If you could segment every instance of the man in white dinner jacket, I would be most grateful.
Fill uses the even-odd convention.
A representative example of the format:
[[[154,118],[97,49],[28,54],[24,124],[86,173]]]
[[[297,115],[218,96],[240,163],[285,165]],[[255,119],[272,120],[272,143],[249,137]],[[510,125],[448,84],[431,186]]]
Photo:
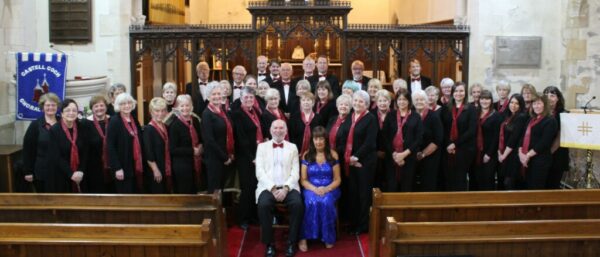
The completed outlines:
[[[261,240],[266,246],[265,257],[276,256],[273,238],[273,212],[274,205],[278,202],[284,202],[289,213],[289,234],[285,256],[292,257],[295,253],[295,246],[298,241],[299,231],[303,217],[304,207],[300,192],[299,181],[299,157],[297,148],[294,144],[284,140],[287,130],[287,124],[282,120],[275,120],[271,125],[270,131],[273,139],[258,145],[256,156],[256,174],[258,182],[256,193],[256,197],[258,206],[258,215],[260,223],[262,236]]]

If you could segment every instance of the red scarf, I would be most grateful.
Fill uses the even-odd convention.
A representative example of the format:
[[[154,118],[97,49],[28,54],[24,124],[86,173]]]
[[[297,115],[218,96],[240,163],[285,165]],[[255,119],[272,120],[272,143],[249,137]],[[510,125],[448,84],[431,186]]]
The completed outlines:
[[[193,123],[193,117],[190,117],[189,120],[185,120],[182,116],[178,116],[178,117],[183,124],[187,126],[192,142],[192,147],[196,147],[200,144],[198,135]],[[197,185],[200,185],[201,163],[202,162],[201,155],[197,156],[194,155],[194,170],[196,177],[195,182],[196,180]]]
[[[263,142],[263,135],[261,125],[258,117],[254,111],[249,111],[246,107],[242,107],[243,110],[251,120],[255,126],[256,128],[256,143],[258,144],[262,142]]]
[[[108,123],[108,119],[106,116],[105,119],[104,132],[100,126],[99,122],[95,116],[93,116],[93,122],[95,127],[103,142],[102,157],[104,178],[105,182],[110,181],[109,168],[108,157],[108,153],[106,139],[106,135],[105,131],[107,131]]]
[[[70,168],[73,173],[78,171],[80,161],[79,158],[78,148],[76,143],[78,136],[78,131],[77,124],[74,120],[72,129],[73,131],[72,136],[63,118],[60,122],[62,129],[71,145],[70,152]],[[73,182],[72,185],[73,192],[80,192],[79,188],[77,184]]]
[[[209,110],[216,114],[221,118],[223,119],[226,124],[226,146],[227,154],[230,156],[234,154],[234,138],[232,125],[229,119],[226,115],[225,112],[220,110],[220,108],[216,107],[215,107],[211,104],[208,105]]]
[[[406,149],[404,149],[403,128],[409,118],[411,114],[411,113],[410,109],[404,118],[402,118],[400,109],[398,110],[396,114],[397,122],[397,130],[392,143],[393,143],[394,152],[402,152]],[[401,167],[396,164],[394,165],[396,172],[396,178],[399,179],[401,174]]]
[[[310,125],[315,115],[312,111],[308,118],[308,120],[305,119],[307,119],[304,112],[302,110],[301,112],[301,117],[302,121],[304,124],[304,128],[302,144],[301,150],[301,154],[308,150],[311,138],[311,129]]]
[[[316,111],[317,114],[320,114],[320,110],[321,111],[323,107],[327,105],[328,101],[326,99],[325,103],[323,103],[320,101],[317,102]]]
[[[450,140],[452,141],[456,141],[458,138],[458,133],[457,120],[459,116],[460,116],[464,109],[465,104],[463,103],[460,108],[457,109],[455,106],[452,110],[452,122],[450,136]]]
[[[133,138],[133,155],[135,167],[135,173],[137,185],[139,190],[141,191],[143,184],[143,178],[142,173],[143,175],[142,154],[141,145],[137,129],[135,124],[131,124],[121,115],[124,126],[129,133]],[[134,118],[131,115],[130,118]],[[133,120],[130,122],[133,123]]]
[[[354,133],[355,125],[364,117],[365,117],[368,112],[367,109],[360,114],[356,117],[357,113],[356,112],[352,114],[352,121],[348,136],[347,137],[346,148],[344,153],[345,163],[345,171],[347,177],[349,175],[350,167],[350,158],[352,155],[352,150],[354,137]]]
[[[171,192],[172,188],[172,180],[171,159],[169,149],[169,140],[167,131],[163,123],[159,124],[155,121],[151,119],[150,124],[150,125],[156,129],[164,143],[164,150],[165,170],[165,174],[167,183],[167,192]]]
[[[482,126],[491,115],[494,111],[490,108],[484,116],[479,118],[477,128],[477,149],[476,160],[476,164],[479,165],[482,163],[483,152],[484,146],[484,138],[482,128]]]
[[[376,109],[377,107],[377,102],[376,101],[372,101],[370,108],[370,110]]]
[[[429,108],[424,108],[421,114],[421,120],[424,121],[429,113]]]
[[[253,106],[253,108],[257,111],[259,115],[262,115],[262,108],[261,110],[260,106],[257,99],[256,101],[255,99]]]
[[[230,109],[229,98],[226,98],[225,101],[223,109],[226,111],[230,111]]]
[[[531,133],[532,127],[533,127],[539,123],[540,123],[543,117],[540,115],[536,116],[538,117],[532,118],[531,118],[526,129],[524,136],[523,143],[521,148],[521,152],[526,155],[529,150],[529,147],[531,139]],[[521,176],[525,176],[526,167],[521,167]]]
[[[383,114],[387,114],[389,111],[389,110],[384,113],[380,113],[382,112],[379,110],[377,112],[378,121],[380,130],[381,129],[383,128],[383,125],[386,115]]]
[[[503,112],[505,111],[509,103],[509,99],[507,98],[502,105],[500,105],[501,103],[502,102],[498,101],[497,106],[498,112],[502,113]]]
[[[343,122],[345,121],[346,117],[347,116],[340,117],[338,116],[329,133],[329,138],[330,148],[332,149],[336,149],[336,136],[339,129]]]
[[[502,122],[500,129],[499,136],[499,149],[501,153],[505,153],[504,152],[506,148],[505,137],[505,127],[510,123],[512,119],[516,114],[516,113],[509,118]]]

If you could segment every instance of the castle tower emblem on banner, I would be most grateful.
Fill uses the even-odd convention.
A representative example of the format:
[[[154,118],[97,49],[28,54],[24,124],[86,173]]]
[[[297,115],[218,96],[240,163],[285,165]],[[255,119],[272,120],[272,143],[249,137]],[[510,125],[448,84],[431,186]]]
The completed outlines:
[[[32,101],[37,102],[39,102],[40,97],[45,94],[49,92],[49,84],[46,79],[46,75],[44,72],[44,78],[42,83],[40,86],[39,79],[36,79],[36,85],[34,88],[33,97]]]

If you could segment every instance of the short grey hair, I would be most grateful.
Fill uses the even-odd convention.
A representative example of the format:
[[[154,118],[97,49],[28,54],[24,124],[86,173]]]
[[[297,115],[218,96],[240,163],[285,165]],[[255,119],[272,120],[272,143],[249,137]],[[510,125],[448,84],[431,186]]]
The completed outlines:
[[[205,92],[207,97],[211,95],[213,90],[218,88],[219,89],[223,89],[223,87],[221,83],[216,81],[213,81],[208,83]]]
[[[257,85],[257,88],[263,86],[267,85],[265,86],[268,88],[270,88],[270,86],[268,82],[263,80],[261,81],[259,81]]]
[[[368,108],[369,105],[370,107],[370,97],[368,93],[366,91],[362,90],[357,90],[359,91],[354,92],[353,97],[353,99],[358,97],[362,98],[365,102]]]
[[[425,92],[427,95],[431,93],[433,93],[439,96],[440,94],[440,89],[435,86],[431,85],[433,86],[428,86],[425,90]]]
[[[132,110],[136,108],[137,101],[128,93],[124,92],[126,93],[119,94],[116,98],[114,102],[114,108],[115,112],[120,112],[120,104],[127,102],[131,102],[132,104]]]
[[[351,97],[348,95],[343,94],[339,96],[338,97],[336,100],[336,107],[340,105],[340,104],[345,102],[346,103],[349,105],[353,104],[352,103],[352,97]]]
[[[273,88],[270,88],[266,91],[265,96],[265,100],[270,100],[276,98],[280,99],[280,94],[278,90]]]
[[[248,94],[256,95],[256,90],[254,88],[245,86],[240,90],[240,97],[244,96]]]
[[[386,89],[381,89],[377,91],[375,95],[375,101],[379,101],[377,100],[381,97],[384,97],[388,99],[390,101],[392,100],[392,96],[390,92]]]
[[[413,92],[411,96],[412,98],[412,102],[414,103],[417,98],[420,97],[424,98],[427,103],[429,103],[429,99],[426,92],[422,90],[417,90]]]
[[[304,79],[299,81],[298,80],[296,87],[296,91],[301,88],[303,88],[307,90],[307,91],[311,91],[311,85],[309,81]]]
[[[451,78],[447,77],[445,78],[443,78],[440,83],[440,87],[443,87],[445,85],[449,85],[450,87],[454,86],[455,83]]]
[[[167,82],[163,85],[162,90],[163,92],[169,89],[173,90],[173,91],[177,92],[177,87],[175,83],[173,82]]]
[[[500,80],[496,86],[496,91],[498,91],[500,89],[508,89],[508,93],[510,94],[511,90],[511,86],[509,82],[506,80],[501,80],[501,82]]]
[[[119,88],[120,90],[121,88],[123,92],[127,92],[126,86],[122,83],[120,83],[116,82],[118,83],[113,83],[109,88],[107,93],[108,93],[109,98],[113,99],[112,98],[114,97],[114,92]]]
[[[469,88],[469,94],[472,94],[473,90],[473,89],[478,87],[482,90],[484,90],[484,88],[482,84],[477,82],[478,83],[473,83]]]
[[[407,86],[407,81],[401,78],[399,78],[393,81],[393,85],[399,85],[400,87],[401,88],[408,89]]]

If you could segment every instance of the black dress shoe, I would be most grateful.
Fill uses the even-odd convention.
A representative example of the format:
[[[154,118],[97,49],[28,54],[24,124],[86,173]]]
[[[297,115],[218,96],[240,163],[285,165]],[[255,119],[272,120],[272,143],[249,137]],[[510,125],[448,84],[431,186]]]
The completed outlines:
[[[295,254],[295,250],[294,245],[296,244],[291,243],[289,244],[288,245],[288,246],[286,250],[285,256],[288,257],[293,257]]]
[[[266,248],[265,256],[268,257],[274,257],[276,255],[275,248],[274,246],[270,244],[271,245],[267,245]]]

